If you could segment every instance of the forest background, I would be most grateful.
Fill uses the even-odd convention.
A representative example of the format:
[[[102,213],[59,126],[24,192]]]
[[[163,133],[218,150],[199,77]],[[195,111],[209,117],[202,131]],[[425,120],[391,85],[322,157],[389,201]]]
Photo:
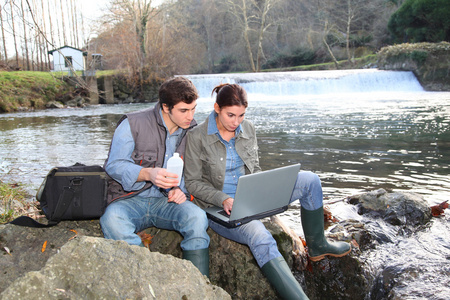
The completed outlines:
[[[93,66],[92,54],[102,54],[102,69],[120,70],[141,83],[152,78],[165,78],[175,74],[242,72],[256,72],[266,69],[333,62],[337,69],[342,59],[351,65],[357,58],[376,53],[383,46],[399,43],[430,42],[450,41],[450,1],[446,0],[284,0],[167,0],[163,1],[139,0],[110,0],[104,8],[104,14],[88,26],[81,7],[76,0],[8,0],[0,2],[0,13],[1,31],[0,60],[6,67],[18,70],[49,71],[52,67],[50,51],[66,45],[88,52],[88,68]],[[7,41],[12,41],[13,47],[7,47]]]

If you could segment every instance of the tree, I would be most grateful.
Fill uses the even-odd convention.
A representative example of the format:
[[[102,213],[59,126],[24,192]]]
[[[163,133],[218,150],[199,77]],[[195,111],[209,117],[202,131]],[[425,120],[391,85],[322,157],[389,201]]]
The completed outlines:
[[[18,69],[19,65],[19,58],[17,42],[15,26],[14,15],[13,10],[14,12],[13,5],[13,1],[10,1],[11,13],[11,14],[12,34],[14,39],[15,55],[16,53],[15,59],[16,57],[16,66]]]
[[[3,14],[2,6],[0,4],[0,23],[2,34],[2,38],[4,54],[4,60],[7,65],[8,58],[6,44],[6,38],[4,30],[3,18],[2,14]]]
[[[240,28],[250,67],[253,72],[257,72],[260,71],[261,65],[261,61],[264,57],[263,44],[264,35],[268,28],[275,24],[269,20],[268,15],[277,0],[259,0],[261,1],[253,0],[227,0],[226,5],[240,25]],[[253,55],[255,51],[257,55]]]
[[[26,70],[30,70],[30,66],[29,53],[27,37],[27,31],[25,14],[23,2],[23,0],[21,2],[22,19],[24,32],[24,37],[25,55],[24,60],[26,59]],[[25,66],[25,62],[24,61],[24,66]]]
[[[391,17],[388,24],[388,28],[398,42],[431,42],[450,41],[450,0],[406,0],[402,5]]]

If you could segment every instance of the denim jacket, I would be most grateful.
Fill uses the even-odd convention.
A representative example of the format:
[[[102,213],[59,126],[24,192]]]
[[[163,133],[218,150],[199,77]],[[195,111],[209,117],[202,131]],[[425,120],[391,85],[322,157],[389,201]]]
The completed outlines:
[[[212,134],[208,135],[208,118],[203,123],[189,131],[187,137],[185,156],[185,167],[184,171],[186,187],[190,194],[194,196],[194,203],[203,208],[214,205],[221,207],[224,200],[230,197],[222,191],[225,177],[226,167],[226,150],[225,146],[219,139],[216,134]],[[246,174],[254,173],[261,171],[259,164],[257,140],[255,130],[253,125],[250,121],[244,120],[241,124],[242,131],[235,138],[235,147],[238,154],[244,162]]]

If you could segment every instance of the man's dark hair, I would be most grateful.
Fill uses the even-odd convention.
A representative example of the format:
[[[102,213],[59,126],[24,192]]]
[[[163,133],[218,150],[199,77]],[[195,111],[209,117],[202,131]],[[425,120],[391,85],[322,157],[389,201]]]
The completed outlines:
[[[161,104],[166,104],[170,112],[174,106],[180,102],[183,102],[189,104],[199,98],[198,93],[196,88],[192,82],[188,79],[184,77],[175,77],[165,81],[160,87],[159,92],[159,100]]]

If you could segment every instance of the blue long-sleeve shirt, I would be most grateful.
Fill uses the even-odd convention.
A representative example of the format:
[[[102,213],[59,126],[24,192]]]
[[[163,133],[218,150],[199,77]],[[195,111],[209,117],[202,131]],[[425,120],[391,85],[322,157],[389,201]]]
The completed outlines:
[[[213,111],[210,115],[209,119],[208,128],[208,134],[216,134],[220,140],[226,147],[226,169],[223,188],[222,191],[228,195],[232,198],[234,198],[236,192],[237,184],[239,177],[245,174],[244,162],[243,161],[238,154],[235,147],[235,139],[234,137],[228,141],[224,140],[221,136],[218,129],[216,121],[217,112]],[[235,129],[235,135],[237,136],[241,130],[241,124]]]
[[[141,189],[145,185],[145,181],[139,182],[137,180],[140,172],[143,167],[138,165],[133,161],[132,156],[135,147],[135,143],[131,131],[128,119],[124,119],[120,124],[115,131],[112,142],[108,161],[105,167],[106,172],[115,180],[121,184],[125,191],[136,191]],[[168,159],[173,156],[176,149],[176,145],[179,137],[182,132],[182,128],[178,128],[172,135],[167,134],[165,143],[166,149],[165,153],[164,168],[166,168]],[[148,197],[162,197],[163,195],[158,187],[154,185],[150,189],[143,191],[139,196]],[[186,193],[183,176],[180,182],[179,187]],[[166,128],[166,132],[168,132],[167,126],[164,124]]]

